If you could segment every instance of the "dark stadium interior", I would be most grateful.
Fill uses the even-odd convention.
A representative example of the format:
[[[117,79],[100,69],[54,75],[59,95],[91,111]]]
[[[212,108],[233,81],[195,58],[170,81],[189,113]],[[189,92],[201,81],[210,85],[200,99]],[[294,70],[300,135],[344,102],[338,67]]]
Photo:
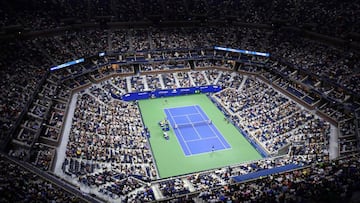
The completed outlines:
[[[329,1],[297,0],[127,0],[14,0],[0,2],[0,145],[0,202],[270,202],[360,202],[360,1],[340,0]],[[195,87],[218,84],[222,91],[206,94],[224,113],[228,121],[240,129],[249,141],[263,148],[267,155],[264,159],[168,178],[160,178],[148,138],[144,134],[144,125],[137,102],[122,101],[124,95],[139,92]],[[252,52],[269,53],[269,56],[257,55]],[[220,50],[216,46],[233,49]]]

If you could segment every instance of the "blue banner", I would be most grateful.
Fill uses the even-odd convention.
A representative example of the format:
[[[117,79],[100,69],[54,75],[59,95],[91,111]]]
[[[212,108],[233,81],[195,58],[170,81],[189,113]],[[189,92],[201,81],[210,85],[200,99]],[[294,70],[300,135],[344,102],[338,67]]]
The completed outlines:
[[[138,92],[124,94],[123,96],[119,97],[119,96],[112,93],[113,98],[120,99],[126,101],[131,101],[144,99],[155,98],[184,95],[191,94],[204,93],[208,93],[217,92],[221,90],[221,87],[216,85],[210,85],[208,86],[190,87],[186,88],[166,89],[150,91]]]
[[[148,99],[151,97],[151,91],[147,91],[149,92],[142,92],[128,93],[122,96],[121,99],[125,101],[131,101],[135,100]]]

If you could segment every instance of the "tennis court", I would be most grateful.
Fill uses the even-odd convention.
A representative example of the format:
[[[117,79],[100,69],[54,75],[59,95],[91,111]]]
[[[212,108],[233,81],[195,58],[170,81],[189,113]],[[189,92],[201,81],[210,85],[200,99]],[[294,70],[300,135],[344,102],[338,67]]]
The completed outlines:
[[[144,123],[151,133],[151,135],[148,139],[150,144],[149,148],[152,152],[157,169],[160,177],[163,178],[175,176],[227,166],[263,158],[256,150],[237,129],[235,126],[230,123],[226,122],[224,115],[205,94],[191,95],[141,100],[138,101],[139,106]],[[170,129],[167,133],[170,139],[165,139],[163,135],[164,131],[159,125],[159,121],[163,121],[166,116],[168,118]],[[214,152],[212,152],[212,145],[214,145]],[[178,128],[174,128],[176,123]]]
[[[165,108],[164,111],[174,131],[180,145],[183,151],[186,156],[222,150],[230,148],[230,146],[216,127],[209,118],[204,112],[199,105],[193,105],[189,106],[170,108]]]

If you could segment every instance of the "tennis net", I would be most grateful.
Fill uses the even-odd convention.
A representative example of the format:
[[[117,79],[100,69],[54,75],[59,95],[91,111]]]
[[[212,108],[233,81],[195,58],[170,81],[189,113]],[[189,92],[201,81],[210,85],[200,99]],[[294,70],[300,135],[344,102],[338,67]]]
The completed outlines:
[[[197,122],[185,123],[181,123],[177,124],[177,122],[174,126],[175,130],[176,128],[187,127],[193,126],[208,125],[212,123],[212,121],[210,120],[204,120],[202,121]]]

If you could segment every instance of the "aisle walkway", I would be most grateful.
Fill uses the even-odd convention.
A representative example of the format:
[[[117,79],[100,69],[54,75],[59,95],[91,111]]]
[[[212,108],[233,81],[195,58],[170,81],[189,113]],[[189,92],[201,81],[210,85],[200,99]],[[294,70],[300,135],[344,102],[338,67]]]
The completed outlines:
[[[338,140],[338,128],[333,125],[331,125],[330,133],[329,144],[329,157],[331,160],[336,158],[339,157]]]
[[[75,111],[77,100],[79,95],[78,94],[74,94],[71,99],[69,106],[68,112],[66,115],[65,123],[63,127],[64,128],[61,136],[61,140],[59,145],[57,149],[56,150],[56,156],[54,173],[60,176],[64,173],[62,172],[61,168],[62,164],[65,158],[66,147],[69,139],[69,136],[71,128],[73,117]]]

